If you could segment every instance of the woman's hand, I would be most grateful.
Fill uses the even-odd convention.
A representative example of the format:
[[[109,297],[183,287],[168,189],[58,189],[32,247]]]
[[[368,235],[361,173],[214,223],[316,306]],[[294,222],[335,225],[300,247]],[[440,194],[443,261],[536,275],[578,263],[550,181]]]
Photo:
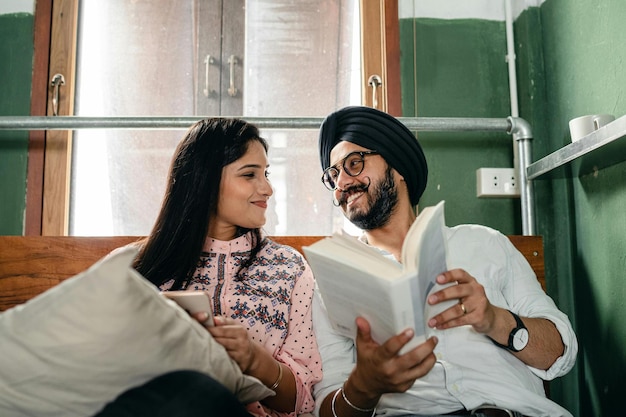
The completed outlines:
[[[290,412],[294,410],[296,403],[296,381],[289,367],[279,362],[260,344],[249,337],[247,330],[241,323],[231,318],[220,316],[214,316],[214,325],[206,327],[216,341],[224,347],[229,355],[238,365],[243,373],[257,378],[268,387],[272,387],[276,394],[261,401],[268,407],[283,412]],[[196,317],[198,321],[203,317]]]
[[[217,342],[224,346],[228,354],[239,366],[243,373],[249,373],[258,366],[257,359],[260,346],[249,337],[247,330],[243,325],[234,319],[222,316],[214,316],[214,326],[206,327]]]

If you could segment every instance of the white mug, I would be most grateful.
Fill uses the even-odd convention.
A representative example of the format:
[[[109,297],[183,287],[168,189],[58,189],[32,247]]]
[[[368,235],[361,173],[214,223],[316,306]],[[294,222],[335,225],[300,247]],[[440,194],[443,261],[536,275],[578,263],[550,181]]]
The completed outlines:
[[[598,114],[594,115],[589,115],[583,116],[570,120],[569,124],[570,134],[572,142],[577,141],[598,129],[615,120],[615,116],[608,114]]]

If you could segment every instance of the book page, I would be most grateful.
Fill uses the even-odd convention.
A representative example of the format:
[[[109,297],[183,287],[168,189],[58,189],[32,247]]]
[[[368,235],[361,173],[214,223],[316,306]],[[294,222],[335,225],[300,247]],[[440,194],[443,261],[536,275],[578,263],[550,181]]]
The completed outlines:
[[[332,238],[333,244],[340,245],[348,250],[356,252],[361,255],[367,257],[366,259],[376,262],[374,264],[377,269],[379,268],[383,271],[389,268],[396,270],[397,268],[397,273],[393,276],[400,274],[403,267],[396,261],[385,256],[381,251],[362,242],[356,237],[349,234],[343,230],[340,231],[333,234]]]
[[[389,338],[408,328],[415,328],[413,299],[417,299],[418,294],[413,294],[412,284],[415,280],[413,275],[403,273],[401,264],[385,258],[379,251],[374,257],[369,251],[351,250],[333,236],[319,241],[308,247],[302,248],[312,269],[331,323],[337,332],[352,339],[356,338],[356,328],[355,319],[360,315],[370,322],[373,339],[379,343],[383,343]],[[356,242],[360,245],[372,250],[362,243]]]
[[[356,260],[354,265],[345,263],[337,258],[329,258],[319,254],[314,248],[306,248],[305,252],[312,269],[331,323],[337,332],[352,339],[356,339],[356,328],[355,319],[360,316],[368,320],[372,329],[372,338],[379,343],[383,343],[392,336],[408,328],[414,328],[413,315],[413,303],[410,290],[410,277],[397,277],[392,280],[376,276],[368,267],[362,268],[369,263]]]
[[[415,319],[417,323],[423,323],[424,327],[419,333],[428,333],[428,328],[425,324],[429,319],[457,303],[456,299],[430,306],[427,301],[428,295],[453,284],[442,286],[436,282],[436,278],[439,274],[448,270],[447,263],[447,244],[444,234],[445,221],[443,200],[435,206],[425,208],[419,215],[407,234],[403,247],[403,266],[408,271],[416,271],[419,299],[414,301],[415,306],[422,306],[418,313],[423,315],[419,321],[417,311]]]

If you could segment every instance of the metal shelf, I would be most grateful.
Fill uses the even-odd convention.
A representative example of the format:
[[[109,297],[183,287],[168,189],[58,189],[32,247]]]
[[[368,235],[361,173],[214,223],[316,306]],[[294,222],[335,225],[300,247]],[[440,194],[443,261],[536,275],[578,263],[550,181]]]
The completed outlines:
[[[527,170],[527,178],[531,180],[536,179],[578,177],[626,160],[626,116],[622,116],[614,121],[584,137],[578,141],[572,143],[528,165]]]

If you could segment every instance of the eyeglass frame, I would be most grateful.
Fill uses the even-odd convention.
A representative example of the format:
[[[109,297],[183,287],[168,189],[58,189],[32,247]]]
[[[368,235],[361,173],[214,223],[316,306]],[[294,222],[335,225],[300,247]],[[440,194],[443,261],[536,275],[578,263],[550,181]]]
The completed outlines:
[[[349,153],[343,158],[341,162],[327,168],[323,172],[321,179],[322,182],[328,190],[333,191],[337,189],[336,181],[333,181],[335,187],[331,188],[325,179],[330,171],[334,169],[337,173],[336,178],[338,178],[341,171],[337,166],[340,165],[345,173],[351,177],[355,177],[361,174],[365,167],[365,156],[372,155],[379,155],[380,153],[374,150],[369,151],[354,151]],[[346,163],[349,158],[355,154],[359,154],[362,165],[359,171],[355,173],[350,172],[350,170],[346,168]]]

